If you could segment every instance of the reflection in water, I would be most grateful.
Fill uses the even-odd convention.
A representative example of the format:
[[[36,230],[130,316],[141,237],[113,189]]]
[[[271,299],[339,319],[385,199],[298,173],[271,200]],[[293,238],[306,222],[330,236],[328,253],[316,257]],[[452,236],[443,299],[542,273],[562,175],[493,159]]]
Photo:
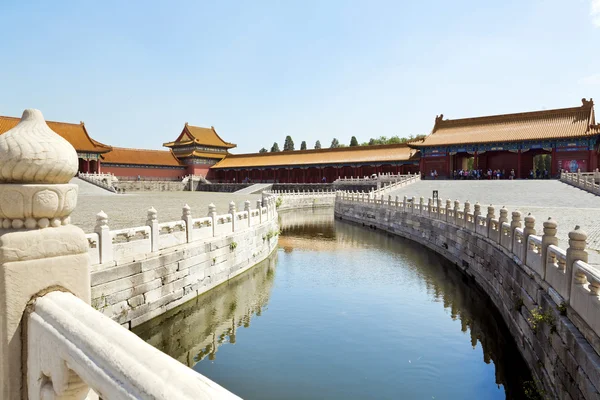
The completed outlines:
[[[263,308],[267,305],[275,274],[277,253],[273,253],[269,258],[253,268],[191,301],[133,329],[136,334],[155,347],[190,367],[192,367],[207,356],[210,360],[214,360],[219,347],[225,343],[235,344],[237,330],[241,327],[248,328],[252,317],[261,316]]]
[[[531,378],[501,318],[488,298],[450,263],[431,251],[412,242],[377,231],[335,220],[330,209],[280,214],[280,244],[283,251],[250,270],[191,302],[135,329],[136,333],[153,345],[228,388],[245,399],[320,398],[336,399],[457,398],[523,398],[522,382]],[[264,315],[255,320],[251,329],[239,331],[239,327],[248,327],[252,317]]]

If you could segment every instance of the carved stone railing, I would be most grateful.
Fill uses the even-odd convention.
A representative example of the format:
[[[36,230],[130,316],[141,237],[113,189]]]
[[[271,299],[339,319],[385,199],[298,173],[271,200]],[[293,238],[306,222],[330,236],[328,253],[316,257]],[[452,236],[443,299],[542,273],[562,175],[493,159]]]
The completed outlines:
[[[571,173],[565,171],[561,172],[560,176],[560,180],[563,182],[587,191],[596,195],[600,195],[600,173],[598,169],[593,172],[580,172],[580,171]]]
[[[93,393],[104,399],[240,399],[233,394],[217,384],[155,348],[70,293],[61,291],[54,291],[35,299],[27,317],[27,395],[29,400],[55,399],[81,399]]]
[[[251,209],[249,200],[245,204],[245,210],[237,212],[235,208],[235,203],[231,202],[227,214],[217,215],[216,208],[213,204],[209,205],[207,217],[197,218],[192,218],[190,206],[186,205],[182,208],[182,220],[159,223],[157,211],[153,208],[148,210],[147,222],[145,226],[112,230],[108,227],[108,215],[102,211],[97,214],[95,232],[86,235],[89,246],[88,250],[92,264],[120,263],[136,261],[153,256],[157,252],[187,243],[231,234],[271,220],[276,217],[275,208],[276,197],[272,196],[262,201],[258,200],[256,209]]]
[[[501,208],[499,220],[495,218],[493,206],[488,207],[487,216],[480,215],[480,208],[477,203],[472,213],[469,201],[465,202],[464,208],[460,209],[460,203],[456,201],[453,208],[450,200],[446,201],[444,210],[437,212],[430,198],[426,205],[421,197],[418,202],[414,196],[411,202],[405,197],[403,201],[382,201],[381,198],[370,199],[366,196],[357,196],[353,193],[339,191],[336,196],[336,202],[351,202],[373,204],[377,207],[387,207],[428,218],[441,220],[455,225],[480,236],[491,240],[511,255],[515,261],[527,267],[549,287],[552,297],[559,305],[563,303],[572,307],[596,334],[600,336],[600,270],[587,263],[587,254],[585,247],[587,236],[578,226],[569,233],[569,247],[566,252],[557,247],[558,240],[556,236],[557,226],[556,222],[550,219],[544,222],[544,234],[540,236],[535,235],[535,218],[529,215],[524,218],[525,227],[519,211],[512,212],[512,221],[508,222],[508,210]]]
[[[117,188],[116,190],[112,183],[117,183],[118,179],[114,175],[110,174],[85,173],[84,173],[79,172],[77,177],[87,182],[114,193],[118,193]]]

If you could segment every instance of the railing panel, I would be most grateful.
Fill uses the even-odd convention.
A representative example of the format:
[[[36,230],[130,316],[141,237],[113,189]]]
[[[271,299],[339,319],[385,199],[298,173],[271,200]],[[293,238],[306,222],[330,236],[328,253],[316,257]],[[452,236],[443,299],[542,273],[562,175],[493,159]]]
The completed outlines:
[[[254,226],[259,224],[260,222],[260,210],[258,209],[254,209],[250,211],[251,225]]]
[[[501,228],[498,220],[496,219],[492,219],[489,221],[488,232],[488,237],[494,241],[498,243],[500,243],[500,238]]]
[[[28,315],[27,334],[27,386],[29,400],[55,398],[56,393],[61,394],[60,398],[84,398],[91,389],[105,399],[117,400],[124,399],[155,399],[159,400],[176,399],[240,399],[227,390],[145,342],[131,332],[97,311],[69,292],[54,291],[36,299],[32,313]]]
[[[488,235],[488,230],[487,219],[485,216],[479,215],[476,217],[475,226],[475,232],[485,237],[489,236]]]
[[[232,214],[224,214],[222,215],[217,215],[215,219],[215,231],[214,235],[219,236],[227,234],[232,233],[233,229],[232,220]]]
[[[542,259],[542,241],[540,236],[530,235],[527,240],[526,265],[537,273],[540,277],[544,277],[545,264]]]
[[[545,272],[546,276],[545,279],[548,283],[563,299],[568,300],[570,289],[569,278],[566,274],[566,252],[555,245],[549,245],[547,251],[546,267]]]
[[[500,242],[502,246],[506,249],[510,251],[512,250],[512,239],[513,241],[511,227],[509,223],[503,222],[501,226],[500,238]]]
[[[143,226],[137,227],[110,231],[110,235],[113,245],[113,260],[118,261],[126,258],[131,260],[137,256],[146,254],[152,252],[150,233],[152,229],[148,226]]]
[[[177,221],[162,223],[158,224],[159,230],[158,246],[160,250],[171,247],[183,244],[187,242],[186,233],[186,226],[185,221],[181,220]]]
[[[523,228],[517,227],[513,233],[513,244],[512,251],[515,256],[522,262],[524,261],[525,248]]]
[[[192,227],[191,225],[192,233],[192,241],[208,238],[213,236],[212,217],[204,217],[200,218],[192,219]]]
[[[570,295],[570,305],[598,336],[600,334],[600,271],[592,266],[582,261],[576,261],[573,265],[573,276]]]
[[[89,234],[86,234],[86,238],[88,242],[88,252],[90,259],[91,265],[95,265],[100,263],[99,242],[99,237],[97,233],[93,233]]]

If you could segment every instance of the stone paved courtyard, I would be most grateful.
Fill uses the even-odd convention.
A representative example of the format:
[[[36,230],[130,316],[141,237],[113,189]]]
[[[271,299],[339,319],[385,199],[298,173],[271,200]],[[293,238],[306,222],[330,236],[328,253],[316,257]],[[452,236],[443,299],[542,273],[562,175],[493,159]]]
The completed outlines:
[[[506,206],[510,212],[517,210],[523,212],[523,217],[529,213],[536,217],[536,229],[541,235],[543,227],[543,221],[552,216],[558,223],[559,246],[565,250],[568,246],[568,232],[573,229],[576,225],[580,225],[588,234],[588,250],[591,263],[600,265],[600,197],[586,192],[555,180],[483,181],[460,181],[446,180],[432,181],[428,180],[419,182],[393,192],[391,196],[422,196],[426,199],[432,196],[432,191],[437,189],[441,199],[459,200],[462,206],[467,199],[473,206],[478,201],[481,205],[482,214],[487,214],[487,206],[491,204],[495,206],[497,217],[501,207]]]
[[[97,214],[101,209],[109,216],[109,228],[118,229],[145,225],[147,212],[150,207],[154,207],[158,213],[158,222],[166,222],[180,220],[182,213],[182,208],[186,203],[191,207],[191,211],[194,218],[208,215],[208,205],[213,202],[217,207],[217,214],[227,213],[230,201],[235,201],[238,211],[244,209],[244,200],[251,200],[251,208],[256,208],[256,200],[260,199],[262,195],[236,195],[229,193],[190,192],[141,192],[129,194],[114,194],[98,188],[88,183],[77,180],[80,190],[77,207],[71,216],[72,223],[80,227],[87,233],[93,232]]]

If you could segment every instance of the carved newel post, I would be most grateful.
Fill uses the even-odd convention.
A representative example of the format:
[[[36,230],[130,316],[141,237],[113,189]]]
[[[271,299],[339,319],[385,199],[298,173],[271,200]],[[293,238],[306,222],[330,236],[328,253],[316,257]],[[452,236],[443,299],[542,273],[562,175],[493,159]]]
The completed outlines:
[[[248,226],[251,226],[251,202],[248,200],[247,199],[244,203],[244,210],[247,214],[248,222]]]
[[[262,202],[261,200],[257,200],[256,203],[256,207],[259,212],[259,223],[261,223],[263,222],[262,207]]]
[[[22,389],[28,385],[22,381],[27,363],[21,348],[27,341],[27,332],[22,332],[23,326],[20,321],[27,319],[24,313],[28,302],[50,291],[57,290],[69,291],[89,304],[90,300],[90,262],[86,236],[81,229],[70,224],[70,215],[75,208],[78,196],[78,186],[68,182],[77,174],[78,158],[75,149],[47,126],[40,110],[26,109],[17,126],[0,136],[0,352],[0,399],[22,399]],[[41,357],[41,354],[29,354],[29,357]]]
[[[231,215],[232,227],[232,232],[235,232],[237,227],[236,226],[235,213],[236,215],[236,206],[235,202],[231,201],[229,204],[229,214]]]
[[[151,249],[152,252],[155,252],[159,250],[159,231],[157,214],[157,210],[152,206],[147,212],[147,218],[146,225],[150,227]]]
[[[487,228],[487,237],[493,239],[497,241],[499,237],[493,237],[491,228],[492,230],[491,222],[495,217],[495,208],[494,206],[490,204],[487,208],[486,222]],[[499,227],[498,230],[500,230]]]
[[[216,206],[212,203],[208,205],[208,217],[211,217],[212,221],[212,225],[211,223],[212,229],[212,234],[213,238],[215,236],[216,224],[216,217],[217,213],[216,210]]]
[[[530,235],[536,235],[535,224],[535,217],[528,213],[524,220],[525,222],[525,226],[523,230],[523,254],[519,256],[522,261],[523,259],[525,264],[526,262],[527,251],[529,246],[528,239]]]
[[[189,205],[187,204],[186,203],[182,209],[182,220],[185,221],[186,227],[186,241],[189,243],[193,241],[193,225],[192,220],[191,209]]]
[[[573,277],[576,281],[575,283],[581,284],[585,281],[585,277],[577,274],[575,277],[573,264],[578,261],[588,262],[588,254],[585,249],[586,247],[587,233],[581,229],[578,224],[573,230],[569,232],[569,246],[566,252],[566,261],[565,276],[568,280],[569,298],[565,301],[570,302],[570,297],[572,285],[572,281]]]
[[[446,201],[445,210],[445,220],[448,221],[448,211],[452,209],[452,203],[451,199],[447,199]]]
[[[542,247],[541,253],[543,269],[542,267],[543,274],[542,279],[546,279],[546,266],[548,262],[547,258],[548,248],[551,244],[552,245],[558,246],[558,238],[556,237],[557,231],[557,222],[550,217],[543,224]]]

